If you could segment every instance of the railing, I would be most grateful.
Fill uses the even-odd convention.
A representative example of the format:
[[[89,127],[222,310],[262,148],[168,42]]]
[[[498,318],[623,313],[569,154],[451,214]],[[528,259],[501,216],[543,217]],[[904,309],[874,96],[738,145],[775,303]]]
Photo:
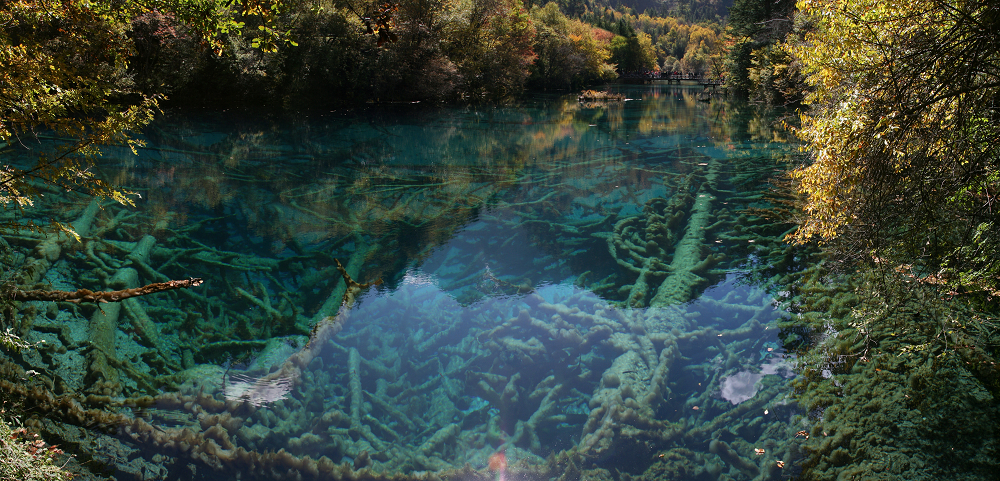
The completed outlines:
[[[639,71],[635,72],[627,72],[619,74],[619,80],[626,81],[640,81],[644,83],[659,80],[679,84],[683,81],[695,82],[707,89],[710,88],[714,89],[719,86],[724,86],[724,80],[717,77],[707,77],[700,74],[688,74],[672,72],[668,73],[657,71]]]

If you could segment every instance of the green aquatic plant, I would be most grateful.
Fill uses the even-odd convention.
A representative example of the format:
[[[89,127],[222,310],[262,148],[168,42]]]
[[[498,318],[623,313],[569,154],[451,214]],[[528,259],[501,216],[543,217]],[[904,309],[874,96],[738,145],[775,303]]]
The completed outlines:
[[[994,316],[976,315],[969,319],[966,325],[967,333],[975,340],[976,344],[995,356],[1000,352],[1000,319]]]
[[[868,269],[840,275],[851,290],[812,288],[803,297],[803,304],[817,310],[812,318],[814,333],[812,347],[798,351],[800,377],[794,381],[797,399],[806,412],[807,437],[805,444],[804,477],[809,479],[866,478],[889,474],[895,479],[946,478],[961,473],[988,479],[997,466],[996,455],[1000,447],[1000,439],[983,425],[992,425],[1000,416],[995,401],[1000,393],[995,358],[978,342],[995,336],[995,324],[991,316],[976,310],[975,306],[948,295],[947,290],[918,278],[907,266],[891,268],[883,265],[881,269]]]
[[[728,269],[745,257],[780,267],[782,258],[767,255],[755,222],[737,210],[756,201],[746,187],[744,162],[709,166],[720,159],[658,140],[643,143],[638,159],[620,163],[617,153],[582,159],[579,150],[555,151],[567,160],[536,165],[517,160],[484,168],[428,167],[407,156],[406,168],[392,169],[390,159],[376,155],[353,158],[351,170],[337,170],[327,183],[315,184],[293,175],[270,191],[271,167],[287,160],[255,154],[233,174],[217,174],[200,163],[169,161],[170,175],[187,167],[197,171],[191,182],[171,177],[171,189],[150,188],[144,198],[170,194],[161,210],[128,211],[115,204],[96,214],[84,243],[67,242],[54,262],[44,261],[43,279],[74,285],[113,284],[133,268],[146,283],[203,272],[208,278],[205,289],[183,289],[127,303],[114,317],[111,309],[62,303],[35,319],[33,335],[53,340],[50,349],[24,366],[40,372],[29,385],[18,372],[10,389],[29,401],[46,436],[60,436],[97,461],[128,470],[106,447],[140,449],[134,465],[155,463],[162,477],[173,478],[222,470],[263,477],[450,477],[467,462],[463,479],[481,478],[499,447],[510,461],[509,477],[610,479],[619,465],[646,479],[697,477],[748,479],[763,473],[776,478],[779,460],[790,465],[797,456],[787,420],[794,409],[783,402],[781,376],[764,376],[757,394],[737,406],[715,397],[724,379],[762,361],[775,310],[768,297],[739,285],[714,289],[698,275],[736,278]],[[544,286],[545,279],[582,279],[576,286],[599,282],[617,295],[626,267],[615,262],[604,236],[629,215],[638,219],[623,222],[617,251],[634,268],[659,254],[672,271],[648,269],[648,298],[660,292],[685,301],[662,309],[623,309],[588,291]],[[393,289],[361,300],[345,330],[341,309],[349,284],[336,276],[336,257],[353,278],[369,280],[384,276]],[[239,206],[193,197],[191,204],[235,213],[212,218],[177,206],[184,187],[200,195],[239,198]],[[302,350],[272,336],[278,323],[315,327],[316,337]],[[240,373],[225,371],[211,361],[260,348]],[[575,137],[582,129],[554,122],[531,141],[558,148],[557,128]],[[702,191],[694,184],[677,196],[673,187],[686,178],[717,181]],[[112,436],[72,437],[90,426],[118,427]],[[395,273],[414,258],[429,275],[408,271],[402,282]],[[774,166],[755,156],[746,162],[763,178]],[[169,216],[190,217],[159,232],[148,227]],[[242,191],[224,186],[235,175],[252,185]],[[515,274],[521,261],[531,261],[531,280]],[[20,239],[20,245],[41,254],[40,240]],[[83,205],[61,214],[68,221],[82,217]],[[457,292],[477,292],[476,302],[463,303]],[[499,158],[508,152],[497,146],[482,157]],[[243,210],[248,204],[266,205],[265,214]],[[496,293],[522,294],[520,301]],[[87,333],[75,337],[66,325]],[[594,275],[577,275],[582,265]]]

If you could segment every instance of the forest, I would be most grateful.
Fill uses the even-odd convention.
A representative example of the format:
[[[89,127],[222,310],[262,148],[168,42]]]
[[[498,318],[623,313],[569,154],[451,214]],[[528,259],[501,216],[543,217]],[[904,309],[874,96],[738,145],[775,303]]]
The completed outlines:
[[[85,2],[32,2],[13,4],[4,15],[18,27],[10,28],[6,48],[12,62],[20,60],[18,46],[47,53],[51,61],[65,61],[66,49],[73,45],[107,51],[102,57],[76,59],[109,69],[101,77],[118,95],[161,96],[175,105],[232,105],[249,99],[272,108],[328,108],[367,102],[496,102],[510,99],[526,89],[570,89],[614,80],[616,72],[662,69],[692,74],[706,74],[721,51],[720,16],[694,24],[682,18],[638,13],[626,6],[614,7],[598,3],[536,4],[513,1],[400,1],[160,2],[153,8],[111,6],[105,13]],[[18,65],[26,75],[41,64],[25,61]],[[75,32],[60,30],[60,23],[73,24]]]
[[[138,2],[71,0],[20,0],[0,3],[0,157],[0,200],[7,211],[21,213],[45,202],[51,192],[73,192],[127,206],[135,205],[140,196],[99,173],[103,150],[111,146],[137,153],[147,142],[141,132],[165,111],[232,110],[288,117],[392,105],[485,107],[516,104],[527,92],[571,93],[616,83],[621,75],[655,71],[722,81],[727,95],[760,110],[782,114],[773,127],[798,141],[801,155],[779,166],[768,212],[753,212],[794,226],[782,240],[818,262],[795,305],[818,339],[839,316],[843,342],[834,349],[840,356],[863,360],[925,355],[928,365],[966,371],[994,405],[1000,393],[1000,320],[1000,212],[1000,131],[996,101],[1000,92],[1000,5],[988,0],[916,0],[904,3],[869,0],[561,0],[550,2],[507,0],[158,0]],[[51,462],[63,451],[31,439],[26,429],[0,424],[4,476],[64,476]],[[40,275],[23,271],[5,273],[0,307],[9,322]],[[47,232],[80,239],[72,224],[31,222],[14,215],[0,225],[4,235],[17,231]],[[799,384],[827,396],[802,397],[809,407],[826,409],[839,388],[814,371]],[[821,467],[846,465],[828,442],[803,463],[805,476],[822,480]],[[6,161],[44,139],[60,140],[57,150],[40,150],[31,166]],[[7,350],[34,349],[5,324],[0,343]]]

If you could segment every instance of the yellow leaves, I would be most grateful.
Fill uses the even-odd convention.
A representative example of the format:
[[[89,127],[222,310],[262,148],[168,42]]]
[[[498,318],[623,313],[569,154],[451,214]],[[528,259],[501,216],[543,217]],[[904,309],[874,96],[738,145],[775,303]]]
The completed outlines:
[[[134,153],[141,143],[128,134],[144,126],[156,112],[158,99],[138,96],[132,88],[126,72],[131,43],[125,33],[139,8],[135,2],[96,2],[62,1],[9,2],[0,4],[0,14],[5,30],[0,36],[0,111],[4,113],[0,126],[0,143],[28,142],[41,133],[66,140],[53,152],[40,156],[34,166],[21,168],[0,164],[0,204],[23,208],[33,205],[41,196],[37,188],[41,184],[75,190],[130,204],[133,193],[112,187],[93,174],[93,159],[100,154],[100,145],[127,145]],[[140,99],[130,105],[117,102],[126,96]],[[75,236],[69,227],[56,224],[57,229]]]
[[[907,203],[930,202],[936,195],[924,179],[932,178],[942,190],[955,165],[967,165],[971,158],[990,171],[984,161],[1000,131],[990,124],[972,125],[973,109],[992,104],[997,88],[985,79],[1000,61],[991,42],[989,51],[977,51],[970,42],[976,42],[973,18],[990,12],[964,12],[965,3],[931,0],[914,0],[903,3],[874,0],[800,0],[797,5],[815,27],[802,42],[785,47],[799,61],[814,91],[806,98],[812,109],[802,117],[798,137],[805,143],[814,163],[791,174],[799,193],[803,195],[806,218],[790,241],[803,242],[813,238],[831,240],[855,226],[868,233],[880,222],[878,208],[886,206],[906,214]],[[909,200],[907,193],[914,191],[927,198]]]
[[[78,242],[81,242],[81,238],[77,232],[70,226],[57,222],[53,222],[55,227],[58,232],[62,232],[68,235],[73,238]]]
[[[895,128],[894,119],[884,115],[872,117],[869,112],[881,99],[881,87],[893,83],[886,68],[889,52],[883,47],[895,35],[909,27],[908,19],[924,0],[888,5],[880,0],[800,0],[797,5],[803,15],[808,16],[816,27],[806,35],[803,42],[786,46],[786,50],[799,61],[813,90],[805,100],[814,107],[803,117],[798,134],[812,154],[813,163],[792,173],[799,192],[804,195],[806,219],[798,231],[789,236],[789,241],[801,243],[813,238],[829,240],[836,237],[853,219],[852,212],[862,195],[859,191],[868,156],[885,149]],[[904,161],[895,166],[898,170],[906,165]]]

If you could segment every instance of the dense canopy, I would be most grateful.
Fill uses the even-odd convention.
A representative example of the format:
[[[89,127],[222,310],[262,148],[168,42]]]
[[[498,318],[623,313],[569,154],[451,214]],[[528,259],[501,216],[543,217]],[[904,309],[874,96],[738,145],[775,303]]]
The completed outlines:
[[[1000,136],[995,101],[1000,90],[1000,54],[995,33],[1000,25],[1000,6],[990,1],[924,0],[889,4],[878,1],[808,0],[798,5],[817,27],[790,51],[804,64],[812,88],[801,132],[814,163],[793,173],[800,191],[807,196],[804,221],[792,240],[835,239],[854,257],[894,258],[907,260],[923,267],[923,274],[937,276],[942,280],[996,290],[1000,263],[996,255],[1000,230],[995,203],[999,186]]]

